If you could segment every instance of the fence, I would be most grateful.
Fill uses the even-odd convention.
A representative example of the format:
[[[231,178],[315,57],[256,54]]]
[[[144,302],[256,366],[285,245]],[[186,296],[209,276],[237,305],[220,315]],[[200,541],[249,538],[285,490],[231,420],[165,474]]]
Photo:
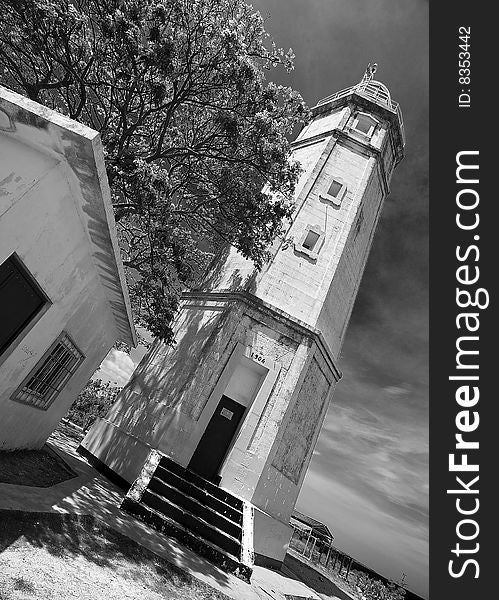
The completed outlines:
[[[335,548],[332,544],[332,538],[327,538],[314,534],[313,529],[307,529],[294,526],[294,530],[289,545],[296,553],[302,556],[315,565],[319,565],[330,571],[337,571],[339,575],[343,577],[347,580],[353,563],[353,558]]]

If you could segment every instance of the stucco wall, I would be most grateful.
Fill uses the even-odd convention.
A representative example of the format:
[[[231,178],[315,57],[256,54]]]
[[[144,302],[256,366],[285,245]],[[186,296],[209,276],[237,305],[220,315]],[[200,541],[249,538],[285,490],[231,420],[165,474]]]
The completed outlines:
[[[296,141],[302,141],[325,132],[329,132],[341,125],[342,120],[349,109],[348,107],[339,107],[325,114],[319,116],[314,119],[306,126],[302,130],[298,136]]]
[[[25,335],[21,335],[0,358],[0,448],[38,447],[43,444],[118,337],[116,325],[90,250],[88,237],[74,192],[74,177],[63,162],[17,141],[12,137],[0,134],[0,262],[6,260],[12,253],[16,253],[48,297],[51,304],[35,325]],[[67,332],[85,356],[84,361],[48,410],[42,410],[13,401],[9,398],[63,330]]]

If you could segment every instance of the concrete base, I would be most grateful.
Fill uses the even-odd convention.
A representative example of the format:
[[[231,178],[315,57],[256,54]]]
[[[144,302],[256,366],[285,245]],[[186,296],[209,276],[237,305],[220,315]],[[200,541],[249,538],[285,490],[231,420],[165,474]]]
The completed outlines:
[[[128,484],[128,488],[133,483],[140,473],[151,449],[150,446],[111,423],[103,419],[98,419],[87,433],[80,446],[81,452],[86,451],[85,457],[92,456],[97,461],[96,465],[103,465]]]
[[[92,454],[84,447],[81,445],[76,448],[76,452],[86,459],[89,464],[113,483],[126,492],[129,490],[132,484],[124,479],[117,473],[111,469],[104,463]]]
[[[256,566],[263,567],[267,569],[271,569],[279,572],[284,562],[259,554],[254,554],[254,563]]]
[[[254,506],[254,542],[255,564],[272,568],[279,568],[283,561],[292,535],[293,529],[290,525],[282,522],[273,517]]]
[[[113,424],[103,419],[99,419],[88,432],[77,451],[88,460],[93,466],[121,488],[128,490],[141,472],[151,449],[148,445],[142,442]],[[260,509],[254,506],[254,518],[253,541],[256,564],[274,569],[278,569],[283,562],[293,530],[289,524],[279,520]],[[231,493],[230,488],[224,488]]]
[[[290,572],[287,574],[276,570],[258,566],[254,566],[253,573],[251,580],[252,585],[260,592],[260,598],[267,600],[321,600],[321,597],[311,588],[298,579],[294,573]],[[333,600],[333,597],[328,596],[328,600]]]

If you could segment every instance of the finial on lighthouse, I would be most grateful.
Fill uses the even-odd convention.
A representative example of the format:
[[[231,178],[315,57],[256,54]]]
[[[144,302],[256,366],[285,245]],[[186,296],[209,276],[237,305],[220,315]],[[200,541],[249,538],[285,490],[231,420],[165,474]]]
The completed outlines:
[[[370,82],[373,78],[375,73],[376,73],[378,67],[378,63],[368,63],[367,67],[363,76],[361,83],[366,83]]]

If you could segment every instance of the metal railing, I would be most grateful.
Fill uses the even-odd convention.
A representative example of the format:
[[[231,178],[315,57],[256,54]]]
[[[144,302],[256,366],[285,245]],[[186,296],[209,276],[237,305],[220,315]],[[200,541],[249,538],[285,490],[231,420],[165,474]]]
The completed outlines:
[[[347,96],[353,92],[384,106],[396,113],[398,118],[402,136],[402,142],[405,147],[405,133],[402,115],[399,103],[392,100],[388,91],[384,85],[375,81],[361,82],[356,85],[339,91],[319,101],[317,107],[337,99]]]
[[[312,530],[303,529],[293,526],[294,531],[289,544],[289,548],[297,554],[307,560],[316,567],[322,567],[328,572],[336,572],[341,576],[348,581],[348,578],[354,559],[333,546],[333,539],[325,539],[312,534]]]

